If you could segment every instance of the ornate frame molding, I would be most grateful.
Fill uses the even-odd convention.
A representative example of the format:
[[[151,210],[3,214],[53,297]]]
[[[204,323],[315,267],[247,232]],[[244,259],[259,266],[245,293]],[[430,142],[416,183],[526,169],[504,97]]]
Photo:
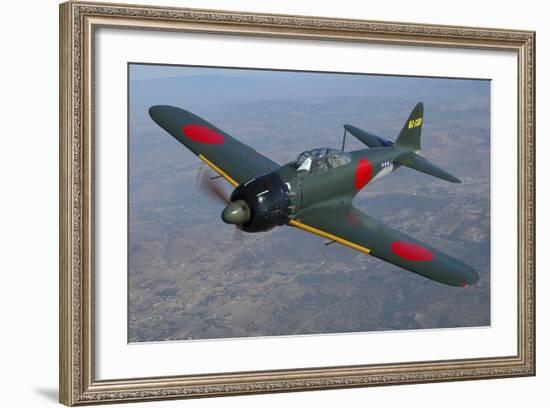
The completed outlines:
[[[283,15],[256,14],[222,11],[76,2],[60,4],[60,304],[60,402],[67,405],[208,396],[307,390],[535,375],[535,32],[526,31],[339,19]],[[518,69],[518,311],[518,350],[515,356],[410,363],[317,368],[240,373],[127,379],[96,380],[94,374],[94,196],[93,61],[94,29],[105,26],[126,29],[211,33],[231,35],[369,42],[405,45],[421,45],[513,51],[517,53]]]

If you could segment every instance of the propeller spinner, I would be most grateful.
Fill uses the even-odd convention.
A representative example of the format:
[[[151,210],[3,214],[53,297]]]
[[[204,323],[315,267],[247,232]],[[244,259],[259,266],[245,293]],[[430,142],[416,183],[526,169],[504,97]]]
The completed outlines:
[[[247,223],[250,219],[250,209],[247,203],[243,199],[239,199],[229,203],[225,208],[222,213],[222,219],[225,223],[230,224],[238,225]]]

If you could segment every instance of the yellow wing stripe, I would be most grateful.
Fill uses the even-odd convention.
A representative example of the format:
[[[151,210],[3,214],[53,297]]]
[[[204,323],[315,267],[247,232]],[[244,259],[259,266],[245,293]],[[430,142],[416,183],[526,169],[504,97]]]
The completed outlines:
[[[232,178],[226,173],[213,163],[209,160],[203,155],[199,153],[198,157],[209,166],[223,177],[231,184],[236,188],[239,184]]]
[[[371,253],[371,250],[365,247],[361,246],[349,241],[318,229],[302,223],[295,220],[290,220],[288,224],[297,228],[299,228],[309,232],[323,237],[339,243],[364,253],[369,254]]]

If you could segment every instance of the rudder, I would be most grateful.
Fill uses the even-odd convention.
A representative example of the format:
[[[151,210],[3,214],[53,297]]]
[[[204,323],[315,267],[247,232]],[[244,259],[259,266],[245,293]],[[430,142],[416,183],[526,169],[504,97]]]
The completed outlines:
[[[420,139],[423,120],[423,103],[419,102],[414,108],[409,116],[397,138],[395,142],[396,146],[415,151],[419,151],[421,148]]]

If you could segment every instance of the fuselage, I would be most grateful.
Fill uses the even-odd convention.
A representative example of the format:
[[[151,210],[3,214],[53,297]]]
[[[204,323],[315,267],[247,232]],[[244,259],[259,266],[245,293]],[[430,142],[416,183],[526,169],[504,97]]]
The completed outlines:
[[[289,163],[274,171],[288,186],[291,199],[293,215],[309,208],[339,201],[343,205],[349,205],[356,194],[369,184],[389,174],[400,166],[392,161],[402,152],[399,148],[393,146],[364,149],[349,152],[336,152],[349,158],[349,162],[331,168],[327,166],[317,171],[311,170],[307,171],[297,169],[296,162]]]
[[[273,171],[256,177],[237,187],[231,195],[231,203],[221,215],[225,222],[232,223],[247,232],[259,232],[268,230],[276,226],[286,224],[301,212],[316,207],[327,205],[350,206],[354,196],[367,185],[389,174],[400,166],[393,161],[404,151],[395,146],[385,146],[346,152],[325,148],[314,149],[303,153],[295,160]]]

